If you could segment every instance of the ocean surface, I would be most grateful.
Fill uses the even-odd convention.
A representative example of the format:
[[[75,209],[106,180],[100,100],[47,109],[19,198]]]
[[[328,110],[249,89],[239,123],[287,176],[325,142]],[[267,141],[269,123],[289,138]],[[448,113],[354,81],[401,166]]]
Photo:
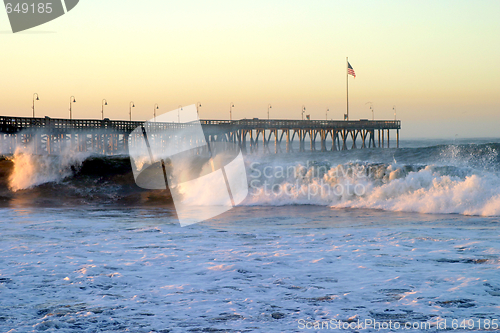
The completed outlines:
[[[382,149],[244,156],[250,192],[243,204],[213,219],[186,227],[179,226],[172,200],[167,191],[142,190],[135,185],[128,156],[107,157],[68,152],[60,156],[36,156],[20,149],[15,155],[0,158],[0,332],[314,332],[331,331],[362,332],[397,331],[438,332],[446,329],[458,332],[497,331],[500,326],[500,139],[456,140],[402,140],[401,149]]]

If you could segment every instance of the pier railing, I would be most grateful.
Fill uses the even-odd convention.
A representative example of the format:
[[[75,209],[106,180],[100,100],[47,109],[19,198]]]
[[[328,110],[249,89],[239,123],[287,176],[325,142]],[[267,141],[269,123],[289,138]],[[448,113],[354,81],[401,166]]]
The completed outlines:
[[[0,132],[9,134],[28,129],[64,130],[80,130],[103,129],[112,129],[121,132],[132,132],[136,127],[141,125],[144,122],[136,121],[126,121],[103,119],[105,120],[85,119],[58,119],[46,117],[44,118],[32,118],[12,117],[0,116]]]
[[[199,120],[204,127],[215,127],[222,130],[232,130],[236,128],[247,129],[341,129],[351,130],[364,129],[370,130],[375,129],[401,129],[401,122],[398,120],[391,121],[385,120],[379,120],[373,121],[369,120],[347,121],[325,120],[289,120],[273,119],[269,120],[259,119],[243,119],[234,121],[226,120]],[[88,119],[59,119],[46,117],[44,118],[31,118],[0,116],[0,133],[11,134],[28,129],[38,129],[51,130],[57,132],[88,130],[109,130],[122,133],[129,133],[145,122],[141,121],[134,121],[112,120],[107,119],[102,120]],[[189,126],[189,124],[167,123],[149,123],[149,126],[156,127],[157,130]]]
[[[399,120],[391,121],[380,120],[374,121],[365,120],[351,121],[323,120],[284,120],[274,119],[270,120],[254,119],[244,119],[235,121],[230,124],[240,127],[247,128],[255,128],[276,129],[289,128],[312,129],[328,128],[335,129],[401,129],[401,123]]]

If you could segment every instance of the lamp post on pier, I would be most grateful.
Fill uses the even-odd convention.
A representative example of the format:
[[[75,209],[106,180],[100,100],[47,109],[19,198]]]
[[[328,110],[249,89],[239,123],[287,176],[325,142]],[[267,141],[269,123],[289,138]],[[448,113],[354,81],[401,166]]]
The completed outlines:
[[[394,104],[393,108],[394,114],[394,120],[397,120],[396,113],[396,107]]]
[[[76,103],[75,97],[73,96],[71,96],[70,99],[70,107],[69,107],[70,121],[72,118],[72,103]]]
[[[154,118],[154,122],[156,122],[156,110],[160,109],[159,108],[158,104],[156,103],[154,106],[154,114],[153,112]]]
[[[305,105],[302,105],[302,120],[304,120],[304,114],[306,110]]]
[[[199,108],[203,106],[202,105],[201,102],[197,102],[196,107],[197,111],[197,115],[199,119]]]
[[[267,109],[268,113],[267,111],[268,119],[269,121],[270,118],[270,110],[272,107],[272,105],[270,104],[268,104],[268,111]]]
[[[104,115],[103,111],[105,104],[107,107],[108,103],[107,105],[107,100],[105,99],[103,99],[102,102],[101,115],[102,113],[102,120],[104,120]]]
[[[365,105],[368,104],[370,104],[370,109],[372,113],[372,122],[374,119],[374,113],[373,104],[372,102],[369,102],[365,103]]]
[[[38,95],[39,94],[35,93],[33,95],[33,107],[32,105],[33,113],[33,118],[35,118],[35,100],[38,101],[39,99]],[[36,100],[35,98],[36,95]]]
[[[329,108],[327,108],[326,111],[325,116],[325,120],[328,120],[328,116]]]
[[[129,105],[129,121],[131,121],[132,111],[132,107],[135,107],[135,105],[133,101],[131,101]]]
[[[179,105],[178,110],[178,123],[180,123],[180,111],[184,110],[183,109],[181,105]]]
[[[232,121],[232,109],[234,106],[233,102],[231,102],[230,105],[230,121]]]

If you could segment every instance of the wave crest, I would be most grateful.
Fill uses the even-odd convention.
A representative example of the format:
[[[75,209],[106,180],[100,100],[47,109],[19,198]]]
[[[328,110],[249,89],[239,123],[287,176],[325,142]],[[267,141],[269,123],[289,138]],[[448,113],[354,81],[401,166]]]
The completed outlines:
[[[88,158],[91,154],[74,152],[69,150],[63,154],[57,155],[35,155],[28,149],[18,147],[13,156],[8,158],[13,162],[13,168],[9,178],[9,189],[15,192],[20,190],[29,189],[47,183],[57,183],[72,175],[75,167],[80,167],[83,161]]]
[[[250,182],[250,194],[245,203],[249,205],[284,205],[301,204],[326,205],[336,208],[364,208],[423,213],[454,213],[467,215],[500,216],[500,177],[496,173],[484,171],[478,172],[471,169],[451,166],[425,166],[385,164],[351,163],[332,166],[327,163],[308,165],[289,165],[283,168],[292,171],[282,172],[280,166],[258,165],[251,165]],[[269,173],[270,168],[275,171]]]

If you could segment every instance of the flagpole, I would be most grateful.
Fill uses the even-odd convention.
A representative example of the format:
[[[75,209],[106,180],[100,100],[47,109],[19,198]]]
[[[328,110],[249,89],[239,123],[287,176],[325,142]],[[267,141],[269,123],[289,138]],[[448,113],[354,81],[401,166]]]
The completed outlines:
[[[349,120],[349,107],[348,90],[348,57],[346,57],[346,86],[347,102],[347,112],[346,117],[347,115],[347,120]]]

